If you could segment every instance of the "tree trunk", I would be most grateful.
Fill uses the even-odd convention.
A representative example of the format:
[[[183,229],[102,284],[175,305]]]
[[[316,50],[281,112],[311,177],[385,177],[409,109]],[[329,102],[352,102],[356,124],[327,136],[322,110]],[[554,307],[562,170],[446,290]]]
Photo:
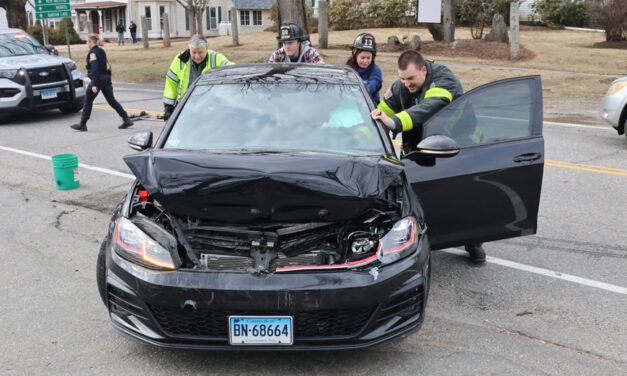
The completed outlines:
[[[444,33],[444,42],[448,43],[452,43],[455,39],[455,24],[454,7],[453,0],[443,0],[442,3],[443,23]]]
[[[193,35],[197,34],[196,23],[196,12],[194,7],[190,7],[189,9],[188,7],[188,14],[190,29],[190,36]]]
[[[25,7],[26,0],[0,0],[0,6],[6,10],[6,16],[9,28],[17,28],[21,29],[26,30],[28,25]]]
[[[197,9],[196,12],[196,27],[197,33],[203,35],[202,19],[204,11],[204,9]]]
[[[308,36],[307,24],[306,17],[304,0],[277,0],[277,9],[279,25],[278,26],[278,36],[280,32],[280,26],[284,24],[291,23],[295,23],[301,27],[305,36]]]

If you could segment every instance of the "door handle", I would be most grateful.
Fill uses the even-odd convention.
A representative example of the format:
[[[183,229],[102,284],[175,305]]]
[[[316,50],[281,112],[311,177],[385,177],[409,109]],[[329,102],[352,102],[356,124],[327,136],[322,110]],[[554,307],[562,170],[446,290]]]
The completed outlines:
[[[543,155],[539,153],[527,153],[525,154],[519,155],[515,157],[514,158],[514,162],[520,163],[523,162],[531,162],[540,159]]]

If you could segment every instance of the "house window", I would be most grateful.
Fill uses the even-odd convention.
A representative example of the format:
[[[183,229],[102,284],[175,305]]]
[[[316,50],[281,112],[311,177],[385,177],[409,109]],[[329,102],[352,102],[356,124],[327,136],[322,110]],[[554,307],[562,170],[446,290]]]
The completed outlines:
[[[233,21],[231,19],[231,11],[229,8],[228,13],[228,22],[229,22]]]
[[[240,11],[240,25],[247,26],[245,25],[250,25],[250,12],[247,10],[243,11]]]
[[[257,26],[261,26],[262,24],[262,12],[258,10],[254,10],[256,11],[253,11],[253,25]]]
[[[150,6],[146,6],[145,9],[145,15],[149,31],[152,30],[152,25],[151,12],[151,8]]]
[[[207,7],[206,10],[206,16],[207,30],[215,29],[217,28],[216,9],[215,7]]]
[[[104,20],[104,25],[105,31],[111,32],[112,30],[112,24],[111,13],[111,9],[105,9],[104,12],[103,16]]]
[[[185,30],[189,31],[190,29],[190,23],[188,10],[186,8],[185,13]]]
[[[161,6],[159,7],[160,19],[160,30],[164,30],[163,17],[164,12],[165,14],[165,6]]]

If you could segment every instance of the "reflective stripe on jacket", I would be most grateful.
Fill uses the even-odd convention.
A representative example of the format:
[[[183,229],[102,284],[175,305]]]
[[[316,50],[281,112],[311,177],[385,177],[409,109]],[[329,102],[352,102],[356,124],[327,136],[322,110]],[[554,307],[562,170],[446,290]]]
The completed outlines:
[[[175,105],[178,100],[184,95],[189,85],[189,75],[191,60],[189,48],[176,56],[173,60],[166,75],[163,97],[164,104],[169,105]],[[210,69],[217,67],[234,64],[227,59],[223,54],[208,49],[206,58],[204,63],[205,65],[201,72],[203,73]]]

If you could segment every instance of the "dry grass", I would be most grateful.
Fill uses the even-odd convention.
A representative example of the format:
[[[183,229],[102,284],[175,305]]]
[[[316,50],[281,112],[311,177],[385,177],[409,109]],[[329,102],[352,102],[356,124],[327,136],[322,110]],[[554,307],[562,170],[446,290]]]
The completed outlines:
[[[520,37],[522,46],[531,52],[530,57],[515,63],[506,59],[484,59],[472,56],[426,55],[427,58],[448,63],[450,68],[458,75],[466,91],[481,84],[504,78],[539,73],[543,76],[544,98],[599,98],[603,95],[613,78],[602,75],[627,75],[627,49],[592,48],[594,44],[604,42],[604,33],[561,30],[522,26]],[[164,49],[159,41],[151,41],[150,49],[144,49],[141,44],[134,46],[118,46],[114,43],[106,44],[105,48],[113,67],[115,81],[150,83],[162,82],[172,58],[186,47],[186,40],[175,40],[170,48]],[[275,33],[269,32],[240,35],[240,46],[234,47],[230,36],[209,39],[210,48],[223,53],[231,60],[240,63],[263,62],[276,47]],[[348,45],[359,31],[332,31],[329,35],[329,49],[320,50],[327,63],[342,64],[348,56]],[[419,35],[423,41],[432,41],[431,36],[424,27],[412,28],[374,29],[366,30],[374,35],[379,42],[386,42],[388,36]],[[382,52],[378,56],[377,63],[381,66],[384,76],[384,90],[396,79],[395,59],[399,54]],[[73,46],[72,53],[74,59],[80,62],[87,53],[87,46]],[[456,28],[456,38],[471,40],[469,28]],[[572,74],[533,71],[544,70],[576,72]],[[61,54],[67,54],[66,46],[57,46]],[[317,34],[313,34],[310,39],[317,45]]]

